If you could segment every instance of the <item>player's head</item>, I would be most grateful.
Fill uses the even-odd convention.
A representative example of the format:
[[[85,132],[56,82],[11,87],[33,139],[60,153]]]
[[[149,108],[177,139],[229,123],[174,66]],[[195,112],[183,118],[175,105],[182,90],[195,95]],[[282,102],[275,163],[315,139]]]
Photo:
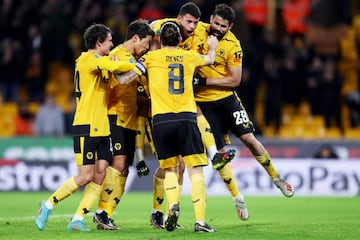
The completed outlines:
[[[219,40],[223,38],[223,37],[232,27],[234,22],[235,16],[235,11],[231,7],[226,4],[217,4],[213,13],[210,17],[210,33],[208,34],[216,36]]]
[[[199,8],[196,4],[192,2],[189,2],[185,4],[180,8],[179,13],[177,17],[177,22],[180,27],[183,37],[186,38],[190,36],[196,28],[201,16],[201,12]]]
[[[130,23],[127,29],[127,33],[125,39],[125,41],[130,41],[132,46],[133,46],[133,53],[136,58],[140,57],[141,56],[149,50],[150,44],[154,36],[154,33],[150,26],[146,20],[138,19]]]
[[[160,40],[162,45],[165,46],[177,46],[181,41],[181,37],[180,30],[178,26],[175,22],[169,21],[167,22],[166,22],[161,26],[160,33]]]
[[[108,55],[110,51],[110,50],[113,46],[112,37],[112,32],[110,28],[102,24],[92,24],[91,26],[86,29],[83,35],[83,37],[85,45],[86,50],[93,49],[98,49],[100,55]]]

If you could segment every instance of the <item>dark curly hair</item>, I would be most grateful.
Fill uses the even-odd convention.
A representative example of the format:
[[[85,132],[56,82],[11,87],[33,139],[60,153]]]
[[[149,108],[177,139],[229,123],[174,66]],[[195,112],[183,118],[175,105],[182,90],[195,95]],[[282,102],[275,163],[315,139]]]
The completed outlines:
[[[180,43],[181,37],[180,30],[176,22],[170,21],[166,22],[161,26],[160,32],[160,36],[161,42],[163,45],[170,46],[176,46]]]

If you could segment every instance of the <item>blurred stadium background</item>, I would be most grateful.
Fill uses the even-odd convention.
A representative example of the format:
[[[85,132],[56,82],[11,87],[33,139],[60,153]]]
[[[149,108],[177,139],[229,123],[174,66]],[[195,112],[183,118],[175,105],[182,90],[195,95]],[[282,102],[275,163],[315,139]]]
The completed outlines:
[[[242,84],[236,89],[256,126],[258,137],[267,148],[282,173],[294,182],[296,188],[300,189],[300,194],[340,195],[351,196],[359,194],[358,186],[360,155],[360,87],[359,79],[360,27],[360,0],[258,0],[210,1],[198,0],[193,2],[197,3],[202,11],[202,20],[207,22],[216,3],[229,3],[236,11],[236,21],[232,30],[240,40],[244,51]],[[99,22],[109,25],[113,31],[114,45],[123,41],[127,25],[136,18],[153,19],[176,16],[180,6],[187,1],[144,0],[140,1],[112,0],[91,1],[87,0],[72,1],[68,0],[2,0],[0,7],[0,38],[1,68],[0,81],[1,87],[0,110],[0,191],[20,190],[25,191],[52,190],[76,170],[72,162],[72,141],[69,130],[74,106],[72,91],[73,61],[83,49],[82,33],[89,24]],[[233,147],[238,150],[233,164],[242,188],[255,195],[261,192],[266,195],[273,195],[272,186],[260,177],[258,167],[248,151],[231,135]],[[35,117],[48,95],[54,96],[56,104],[60,107],[64,115],[64,132],[56,136],[36,136],[34,132]],[[324,144],[329,145],[338,157],[338,161],[313,159],[315,155]],[[152,180],[135,178],[133,173],[128,188],[132,190],[150,190]],[[151,153],[146,153],[153,171],[157,164]],[[215,177],[208,173],[208,184],[216,182]],[[247,182],[241,180],[244,175],[255,177]],[[326,191],[319,190],[325,186]]]

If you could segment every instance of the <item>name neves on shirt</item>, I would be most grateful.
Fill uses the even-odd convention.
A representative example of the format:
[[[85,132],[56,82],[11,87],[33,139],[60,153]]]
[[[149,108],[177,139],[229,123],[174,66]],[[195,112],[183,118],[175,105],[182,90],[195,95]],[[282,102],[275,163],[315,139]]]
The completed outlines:
[[[183,56],[166,56],[166,61],[169,62],[183,62],[184,60],[183,61]]]

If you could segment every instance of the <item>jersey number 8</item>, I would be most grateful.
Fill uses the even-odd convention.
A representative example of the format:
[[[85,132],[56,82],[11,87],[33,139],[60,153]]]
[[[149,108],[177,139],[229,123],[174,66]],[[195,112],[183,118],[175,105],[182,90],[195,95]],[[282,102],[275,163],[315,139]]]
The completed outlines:
[[[169,73],[168,74],[169,83],[168,90],[169,88],[169,93],[174,94],[183,94],[184,92],[184,74],[183,65],[181,64],[169,64],[168,68],[170,69]]]

